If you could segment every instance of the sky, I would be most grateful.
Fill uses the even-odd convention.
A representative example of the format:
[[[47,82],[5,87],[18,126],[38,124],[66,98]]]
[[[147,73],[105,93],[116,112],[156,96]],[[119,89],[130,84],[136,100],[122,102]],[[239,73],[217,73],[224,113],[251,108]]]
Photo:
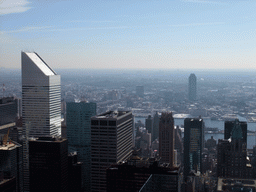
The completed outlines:
[[[21,51],[36,52],[53,68],[122,69],[256,69],[256,2],[252,0],[71,0],[0,0],[0,67],[21,69]]]

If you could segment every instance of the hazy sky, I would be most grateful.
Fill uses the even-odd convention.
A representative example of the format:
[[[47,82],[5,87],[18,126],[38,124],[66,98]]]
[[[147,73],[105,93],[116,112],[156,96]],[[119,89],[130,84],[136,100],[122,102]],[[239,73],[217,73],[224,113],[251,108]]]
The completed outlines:
[[[35,51],[53,68],[168,68],[172,69],[197,68],[239,68],[256,69],[256,2],[252,0],[79,0],[0,0],[0,67],[13,68],[21,68],[20,51]]]

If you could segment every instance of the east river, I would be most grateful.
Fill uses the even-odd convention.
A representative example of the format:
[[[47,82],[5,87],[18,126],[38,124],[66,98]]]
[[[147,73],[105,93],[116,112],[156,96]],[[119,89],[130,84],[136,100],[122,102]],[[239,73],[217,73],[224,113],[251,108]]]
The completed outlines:
[[[220,130],[224,130],[224,121],[214,120],[213,120],[206,118],[205,120],[204,118],[205,126],[206,127],[213,128],[217,128]],[[256,146],[256,137],[255,133],[248,133],[247,138],[247,147],[248,149],[252,149],[255,144]],[[214,134],[216,133],[206,133],[205,136],[205,140],[206,140],[212,137],[211,136],[218,141],[218,139],[222,139],[224,138],[224,134],[220,133]],[[182,118],[174,118],[174,124],[183,128],[184,126],[184,119]],[[247,130],[254,131],[256,131],[256,123],[247,123]],[[141,122],[145,124],[145,118],[141,117],[135,117],[135,122],[138,122],[136,121],[141,120]],[[246,119],[242,117],[238,117],[240,121],[246,121]]]

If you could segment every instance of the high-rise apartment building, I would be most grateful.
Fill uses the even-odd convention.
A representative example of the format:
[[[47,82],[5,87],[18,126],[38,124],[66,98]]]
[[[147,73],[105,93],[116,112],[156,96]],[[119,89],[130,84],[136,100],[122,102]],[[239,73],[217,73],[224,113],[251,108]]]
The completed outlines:
[[[106,191],[106,169],[112,164],[121,162],[127,160],[131,156],[132,152],[132,126],[133,122],[132,117],[132,112],[128,111],[111,111],[95,116],[91,118],[91,181],[91,192],[97,192]]]
[[[192,170],[201,172],[202,168],[202,153],[204,138],[203,136],[204,132],[204,124],[203,119],[199,118],[186,118],[184,121],[184,162],[183,160],[184,166],[184,175],[185,179]]]
[[[24,190],[29,191],[29,174],[28,137],[38,137],[47,135],[56,136],[61,136],[61,94],[60,75],[57,75],[36,52],[21,52],[22,64],[22,106],[23,128],[23,134],[25,138],[23,145],[23,154]]]
[[[234,126],[237,124],[239,124],[241,128],[242,132],[242,140],[247,146],[247,122],[241,121],[241,122],[237,119],[233,121],[225,121],[224,134],[224,139],[228,139],[231,138],[231,134]]]
[[[68,102],[66,106],[66,115],[67,135],[69,150],[69,152],[77,151],[78,155],[77,156],[79,161],[83,163],[82,165],[82,169],[83,187],[85,191],[89,191],[90,189],[91,157],[91,117],[96,115],[96,103],[92,103],[82,102],[78,103],[72,102]]]
[[[159,124],[159,154],[161,158],[161,162],[165,163],[169,163],[171,167],[172,166],[174,165],[174,124],[174,120],[172,114],[167,112],[166,113],[162,113]]]
[[[197,92],[197,78],[195,74],[193,73],[191,74],[190,74],[189,78],[188,93],[188,97],[190,101],[194,101],[196,100]]]
[[[67,139],[58,138],[52,137],[41,137],[29,140],[29,160],[30,182],[30,192],[41,192],[50,191],[63,192],[68,191],[68,143]]]

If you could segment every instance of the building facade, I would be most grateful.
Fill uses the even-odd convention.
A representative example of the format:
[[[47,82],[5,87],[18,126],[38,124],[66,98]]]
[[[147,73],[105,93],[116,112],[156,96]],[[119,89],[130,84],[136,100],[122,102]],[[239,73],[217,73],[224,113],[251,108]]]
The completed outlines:
[[[78,103],[72,102],[68,102],[66,106],[67,107],[66,114],[67,135],[69,150],[69,152],[77,151],[78,155],[77,156],[79,161],[83,163],[82,165],[82,169],[83,187],[85,191],[89,191],[90,190],[90,186],[91,160],[91,117],[96,115],[96,103],[92,103],[82,102]]]
[[[23,191],[23,187],[22,170],[22,146],[19,144],[10,140],[5,143],[0,137],[0,186],[2,181],[7,180],[13,180],[12,185],[15,185],[15,190],[13,191]]]
[[[235,178],[239,178],[248,179],[253,177],[252,172],[253,174],[253,170],[249,160],[249,158],[247,158],[247,151],[246,144],[243,137],[243,133],[244,133],[240,123],[237,119],[233,125],[232,130],[231,130],[229,139],[223,139],[225,140],[220,139],[218,142],[217,150],[217,162],[218,160],[217,169],[217,175],[218,177]]]
[[[175,142],[174,133],[174,120],[172,114],[167,112],[166,113],[162,113],[159,124],[159,154],[161,158],[161,162],[168,163],[169,163],[171,167],[174,166],[174,146]]]
[[[190,101],[195,101],[197,96],[197,78],[195,74],[193,73],[191,74],[190,74],[189,78],[188,93],[188,97]]]
[[[18,110],[18,99],[16,99],[13,97],[5,97],[0,99],[0,126],[15,122],[16,118],[17,118]]]
[[[177,192],[178,190],[179,168],[174,168],[171,166],[163,166],[159,161],[159,159],[153,158],[146,158],[144,159],[137,156],[133,156],[125,162],[111,165],[107,170],[107,191],[110,192],[114,191],[119,192],[129,192],[140,191],[141,188],[146,185],[149,185],[150,188],[146,187],[143,191],[151,191],[149,190],[155,191],[166,191]],[[152,181],[152,183],[147,183],[154,174],[158,179]],[[165,183],[165,176],[168,176],[168,182]],[[153,184],[157,184],[157,186],[151,186]]]
[[[152,142],[156,139],[160,138],[159,137],[159,122],[160,120],[158,112],[156,112],[153,119],[153,129],[152,133],[153,131],[152,138]]]
[[[22,63],[22,106],[23,128],[23,134],[25,137],[23,144],[23,154],[24,190],[29,191],[29,155],[28,137],[38,137],[47,135],[56,136],[61,136],[61,92],[60,75],[57,75],[46,63],[37,53],[23,52],[21,53]]]
[[[201,172],[202,170],[202,152],[204,140],[203,133],[204,135],[204,124],[203,119],[199,118],[186,118],[184,121],[184,162],[183,160],[184,166],[184,176],[185,180],[186,178],[192,170],[196,172],[198,171]]]
[[[132,112],[128,111],[111,111],[95,116],[91,118],[91,192],[97,192],[106,191],[106,169],[112,164],[122,162],[126,160],[131,156],[132,150],[132,124],[133,126]]]
[[[247,122],[242,121],[240,122],[237,118],[236,120],[230,121],[225,121],[224,134],[224,139],[228,139],[231,138],[231,133],[235,124],[239,124],[242,130],[242,140],[247,146]]]
[[[62,192],[68,191],[68,143],[67,139],[58,138],[50,137],[39,137],[38,139],[34,139],[29,141],[29,160],[30,182],[30,191],[33,192],[57,191]]]

